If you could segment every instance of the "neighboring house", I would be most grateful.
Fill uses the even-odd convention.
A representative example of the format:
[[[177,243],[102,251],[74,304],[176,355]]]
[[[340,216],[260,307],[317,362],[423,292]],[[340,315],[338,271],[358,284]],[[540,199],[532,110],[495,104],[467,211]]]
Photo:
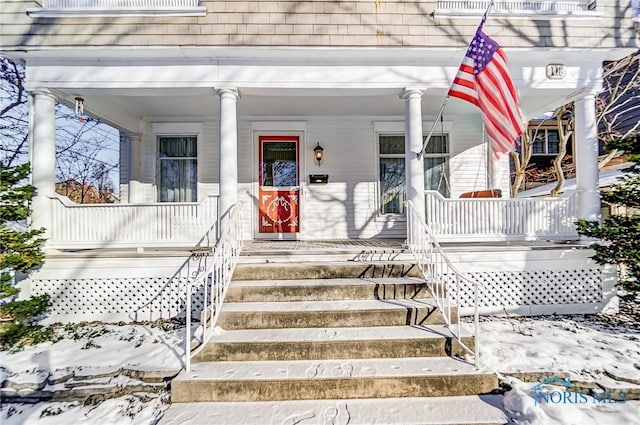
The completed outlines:
[[[603,63],[603,87],[596,100],[596,105],[598,120],[599,152],[601,156],[606,154],[605,146],[608,140],[636,137],[639,133],[640,127],[640,88],[637,83],[640,72],[640,51],[637,51],[617,61],[611,61]],[[532,142],[532,154],[527,166],[525,190],[549,182],[549,178],[556,180],[555,176],[550,176],[549,172],[560,150],[560,136],[556,119],[534,119],[529,122],[529,131]],[[574,137],[570,137],[567,143],[566,152],[563,163],[567,162],[568,168],[565,177],[573,177],[575,170],[573,165]]]
[[[628,162],[609,167],[600,172],[598,181],[600,190],[603,191],[610,190],[612,186],[619,184],[620,180],[625,174],[624,169],[632,165]],[[545,197],[549,196],[552,189],[557,185],[553,182],[536,186],[536,187],[518,192],[518,197],[526,198],[531,197]],[[601,218],[603,219],[612,214],[624,214],[631,212],[625,207],[601,201]],[[576,189],[576,178],[568,178],[565,182],[560,196],[574,196]]]
[[[144,257],[149,249],[194,247],[234,204],[240,205],[244,239],[406,238],[405,200],[410,200],[443,241],[469,242],[577,239],[572,217],[597,218],[599,209],[594,98],[600,90],[603,60],[617,60],[638,48],[630,7],[608,0],[496,2],[484,30],[505,49],[526,119],[534,118],[569,101],[576,101],[575,153],[580,197],[576,202],[457,199],[461,193],[495,187],[508,194],[508,159],[495,160],[487,151],[480,112],[470,104],[452,98],[422,160],[416,156],[432,124],[488,2],[424,1],[251,1],[145,0],[131,3],[72,0],[17,0],[2,3],[0,32],[2,53],[25,64],[33,123],[32,151],[33,181],[39,193],[34,201],[33,226],[48,228],[48,265],[34,277],[34,290],[84,296],[95,287],[111,294],[124,294],[119,285],[132,285],[154,295],[187,255]],[[73,105],[75,98],[83,98],[84,111],[121,130],[119,204],[80,206],[55,195],[55,100]],[[487,255],[478,264],[492,274],[507,266],[521,274],[537,267],[547,286],[565,284],[560,272],[582,270],[601,283],[601,271],[588,261],[588,250],[572,251],[570,265],[555,261],[561,255],[524,251],[512,264],[505,264],[501,253]],[[136,256],[111,252],[107,260],[95,253],[102,249],[138,249]],[[140,295],[139,303],[126,301],[119,312],[125,314],[151,302]],[[57,313],[91,314],[72,306]],[[314,147],[323,147],[323,158],[317,162]],[[586,280],[582,272],[573,274],[577,283]]]
[[[75,180],[71,179],[65,181],[56,183],[55,188],[58,194],[66,196],[72,201],[78,204],[87,204],[110,203],[116,202],[117,198],[111,189],[105,188],[100,189],[86,183],[79,182]]]

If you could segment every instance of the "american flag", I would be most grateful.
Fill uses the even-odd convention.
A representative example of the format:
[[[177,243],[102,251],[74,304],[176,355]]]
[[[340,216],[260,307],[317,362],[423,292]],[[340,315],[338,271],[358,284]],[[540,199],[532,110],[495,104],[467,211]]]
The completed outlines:
[[[479,107],[483,115],[486,130],[490,139],[493,153],[498,158],[516,149],[521,133],[527,128],[521,113],[517,91],[509,74],[506,56],[498,44],[482,31],[483,22],[479,27],[466,53],[461,65],[450,89],[447,95],[465,100]]]

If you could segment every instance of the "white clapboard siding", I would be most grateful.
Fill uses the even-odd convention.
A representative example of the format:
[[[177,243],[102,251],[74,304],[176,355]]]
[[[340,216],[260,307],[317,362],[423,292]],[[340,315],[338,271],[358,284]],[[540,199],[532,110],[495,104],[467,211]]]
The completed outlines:
[[[372,123],[377,120],[402,122],[403,117],[354,117],[309,116],[305,117],[259,117],[260,121],[276,121],[282,124],[282,134],[296,132],[285,125],[287,121],[306,122],[306,129],[301,140],[300,167],[302,196],[300,213],[301,231],[298,237],[304,239],[392,237],[406,237],[406,223],[403,217],[379,215],[379,187],[377,142]],[[481,123],[479,119],[462,116],[451,117],[449,177],[451,198],[458,198],[461,193],[486,188],[487,176],[486,146],[481,137]],[[257,238],[257,223],[256,181],[258,156],[256,140],[250,123],[258,118],[240,116],[238,120],[238,201],[242,209],[241,213],[244,239]],[[219,163],[218,120],[214,117],[199,121],[203,124],[199,155],[199,197],[218,195]],[[155,184],[157,163],[156,140],[149,125],[143,139],[143,177],[146,203],[154,203],[157,197]],[[313,159],[313,147],[319,142],[325,149],[323,162],[319,167]],[[329,174],[329,184],[309,184],[309,174]],[[505,168],[501,175],[504,195],[508,195],[508,173]]]

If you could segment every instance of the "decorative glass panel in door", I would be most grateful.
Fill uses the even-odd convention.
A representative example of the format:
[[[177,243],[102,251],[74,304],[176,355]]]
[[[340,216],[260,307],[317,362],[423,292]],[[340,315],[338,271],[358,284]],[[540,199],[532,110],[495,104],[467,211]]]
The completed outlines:
[[[289,233],[298,233],[300,224],[299,217],[300,190],[299,183],[299,138],[295,136],[259,136],[259,232],[276,234]]]

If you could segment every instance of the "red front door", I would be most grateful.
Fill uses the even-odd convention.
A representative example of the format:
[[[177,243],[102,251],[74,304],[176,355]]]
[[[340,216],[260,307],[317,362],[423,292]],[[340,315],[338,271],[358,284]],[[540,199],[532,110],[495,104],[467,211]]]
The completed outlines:
[[[259,208],[259,232],[269,234],[298,233],[300,228],[299,217],[300,196],[299,175],[299,136],[259,136],[259,196],[258,200]]]

